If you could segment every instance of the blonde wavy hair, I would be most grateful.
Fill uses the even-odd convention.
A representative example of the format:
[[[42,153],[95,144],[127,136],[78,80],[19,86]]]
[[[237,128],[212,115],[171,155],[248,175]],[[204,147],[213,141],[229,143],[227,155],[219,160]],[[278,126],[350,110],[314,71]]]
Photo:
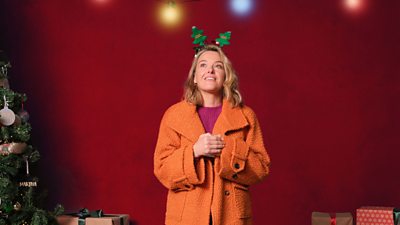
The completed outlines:
[[[206,45],[202,50],[198,52],[196,56],[193,60],[189,73],[184,85],[184,95],[183,97],[186,101],[199,106],[203,105],[203,98],[195,83],[194,84],[194,79],[199,57],[206,51],[213,51],[218,52],[220,56],[224,65],[225,76],[225,80],[223,84],[222,97],[230,102],[233,107],[242,106],[242,97],[238,89],[238,78],[234,70],[230,61],[220,47],[213,45]]]

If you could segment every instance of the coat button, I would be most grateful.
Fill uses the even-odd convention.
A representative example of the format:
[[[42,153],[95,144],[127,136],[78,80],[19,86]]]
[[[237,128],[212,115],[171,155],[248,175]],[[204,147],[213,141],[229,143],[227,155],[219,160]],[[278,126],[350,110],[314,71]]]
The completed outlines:
[[[238,177],[238,175],[236,173],[232,175],[233,180],[234,179],[237,179]]]
[[[224,194],[225,196],[229,196],[230,194],[230,192],[226,190],[225,189]]]
[[[234,165],[235,169],[239,169],[240,167],[239,163],[235,163]]]

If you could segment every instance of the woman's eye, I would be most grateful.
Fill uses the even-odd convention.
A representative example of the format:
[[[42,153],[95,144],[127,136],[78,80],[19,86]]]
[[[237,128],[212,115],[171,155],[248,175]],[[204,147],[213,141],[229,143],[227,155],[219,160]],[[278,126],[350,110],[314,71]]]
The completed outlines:
[[[219,69],[223,69],[223,65],[219,64],[218,63],[215,67]]]
[[[203,68],[206,67],[206,64],[204,63],[202,63],[198,66]]]

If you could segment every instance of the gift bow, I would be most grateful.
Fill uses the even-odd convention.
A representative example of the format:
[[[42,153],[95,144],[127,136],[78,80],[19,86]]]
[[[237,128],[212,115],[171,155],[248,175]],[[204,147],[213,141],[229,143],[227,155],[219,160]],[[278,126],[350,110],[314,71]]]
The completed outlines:
[[[336,225],[336,213],[330,213],[331,222],[330,225]]]
[[[97,210],[93,211],[90,211],[86,208],[81,208],[78,213],[75,213],[69,214],[73,216],[79,217],[78,221],[78,225],[85,225],[85,219],[88,217],[93,217],[98,218],[103,216],[104,214],[102,209]]]
[[[85,225],[85,219],[89,217],[96,218],[111,216],[116,216],[114,215],[106,215],[104,214],[102,209],[97,210],[93,211],[90,211],[86,208],[81,208],[78,213],[72,213],[67,215],[69,215],[78,217],[78,225]],[[124,223],[124,218],[121,216],[119,216],[120,221],[120,225],[128,225]],[[128,223],[129,225],[129,222]]]

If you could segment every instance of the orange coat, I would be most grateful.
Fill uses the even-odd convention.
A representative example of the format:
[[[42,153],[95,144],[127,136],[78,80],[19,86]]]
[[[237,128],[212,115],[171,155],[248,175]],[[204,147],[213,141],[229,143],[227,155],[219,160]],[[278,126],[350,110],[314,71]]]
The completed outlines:
[[[196,110],[196,106],[185,101],[180,102],[170,107],[165,113],[162,119],[157,143],[154,156],[154,173],[159,180],[168,190],[166,216],[165,225],[209,225],[209,217],[211,212],[214,225],[252,225],[252,213],[249,186],[262,180],[268,175],[270,160],[263,143],[261,131],[258,121],[253,111],[247,106],[232,108],[229,102],[224,99],[221,113],[216,122],[212,133],[224,135],[225,146],[222,150],[221,155],[213,160],[204,157],[194,160],[193,145],[205,131]]]

